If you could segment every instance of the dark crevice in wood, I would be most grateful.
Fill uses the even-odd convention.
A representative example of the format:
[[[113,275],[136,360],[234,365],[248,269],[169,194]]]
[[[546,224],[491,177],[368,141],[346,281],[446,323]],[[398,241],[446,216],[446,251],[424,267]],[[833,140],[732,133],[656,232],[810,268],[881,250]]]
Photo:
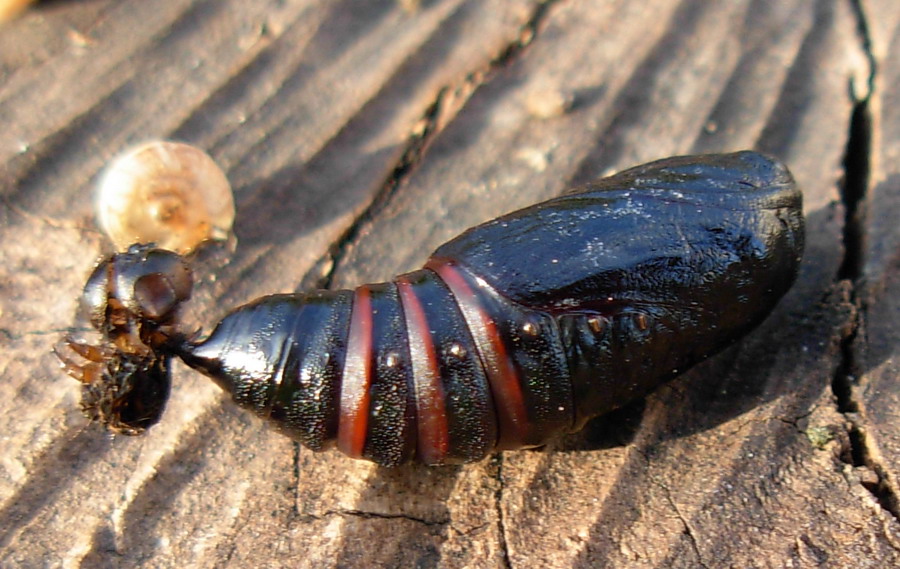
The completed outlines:
[[[845,207],[844,242],[845,251],[843,261],[838,274],[838,279],[846,279],[855,282],[861,278],[864,260],[866,200],[870,177],[872,146],[872,122],[869,104],[878,71],[877,61],[873,53],[867,17],[859,0],[851,0],[851,5],[857,20],[857,29],[862,49],[868,59],[869,73],[862,94],[850,92],[857,98],[851,117],[847,147],[844,158],[845,177],[841,190],[841,198]],[[858,86],[851,84],[851,90],[857,90]]]
[[[300,443],[294,442],[292,445],[292,471],[293,479],[292,483],[293,499],[292,515],[296,518],[302,517],[302,512],[300,511],[301,489],[301,478],[300,455],[302,451]]]
[[[328,510],[323,517],[333,516],[335,515],[345,517],[354,517],[366,519],[379,519],[392,520],[397,519],[410,521],[431,527],[435,526],[439,527],[444,526],[449,524],[449,520],[430,520],[413,516],[406,514],[389,514],[374,512],[370,512],[359,510],[348,510],[343,509],[339,510]],[[314,519],[320,519],[316,516],[310,516]]]
[[[866,245],[865,236],[866,195],[870,177],[871,144],[872,128],[868,96],[855,105],[851,118],[847,149],[844,159],[844,168],[845,174],[841,190],[841,196],[845,209],[845,220],[843,232],[844,255],[837,279],[846,279],[855,282],[861,278]]]
[[[313,283],[313,288],[331,288],[334,276],[346,253],[349,244],[353,243],[364,227],[390,202],[401,183],[420,160],[425,147],[435,129],[446,93],[446,88],[442,88],[420,121],[421,128],[412,134],[400,159],[372,200],[359,216],[352,222],[329,250],[325,257],[317,262],[310,274],[322,274],[317,282]]]
[[[438,127],[438,123],[447,93],[454,91],[449,85],[439,89],[433,102],[429,105],[418,123],[419,127],[412,133],[400,158],[379,190],[368,205],[338,238],[325,255],[315,263],[309,274],[317,277],[302,280],[301,288],[331,288],[334,278],[350,246],[364,229],[391,201],[398,188],[421,159],[427,146]],[[515,39],[487,64],[487,68],[474,71],[466,75],[466,82],[483,82],[497,69],[508,65],[518,57],[521,53],[534,39],[551,6],[561,0],[546,0],[538,3]],[[475,84],[469,93],[478,88]]]
[[[543,21],[544,21],[549,10],[553,5],[559,2],[559,0],[544,0],[537,4],[531,16],[522,29],[517,40],[509,44],[491,63],[489,71],[508,65],[518,57],[522,50],[530,44],[538,34],[539,28]]]
[[[842,360],[833,380],[832,387],[837,403],[837,409],[847,420],[849,425],[848,434],[849,447],[840,457],[844,462],[854,467],[863,467],[874,473],[877,478],[873,483],[861,483],[873,496],[882,508],[896,520],[900,522],[900,500],[895,487],[891,482],[890,470],[882,462],[870,430],[865,427],[866,421],[856,396],[857,361],[855,344],[859,335],[858,322],[855,322],[852,332],[841,341]]]
[[[866,14],[859,0],[850,0],[857,19],[857,28],[861,43],[869,62],[869,74],[864,94],[859,97],[852,112],[844,164],[845,173],[840,195],[845,209],[845,220],[843,236],[844,258],[837,275],[838,280],[850,280],[853,284],[851,300],[860,311],[854,316],[851,329],[841,341],[841,360],[832,382],[832,390],[837,402],[837,410],[846,417],[850,426],[848,432],[849,448],[841,458],[851,466],[869,468],[877,477],[877,482],[862,484],[894,519],[900,521],[900,497],[890,479],[889,468],[881,463],[875,442],[871,440],[871,432],[866,427],[863,407],[856,397],[860,367],[857,342],[864,342],[864,336],[861,332],[860,322],[865,320],[866,305],[858,293],[865,278],[864,270],[866,243],[866,208],[870,183],[873,130],[870,101],[877,79],[877,62],[873,53]]]
[[[841,358],[832,380],[832,391],[835,398],[838,412],[850,419],[851,423],[855,423],[854,418],[859,411],[859,404],[853,396],[853,392],[857,376],[857,364],[854,345],[858,336],[858,314],[853,317],[852,328],[848,334],[841,340],[840,345]],[[854,466],[865,466],[863,455],[863,449],[856,444],[859,437],[850,431],[850,447],[842,457],[845,462]]]
[[[497,477],[498,486],[495,495],[496,512],[498,521],[498,534],[501,564],[504,569],[512,569],[512,565],[507,538],[507,529],[503,509],[503,495],[505,487],[503,480],[503,460],[502,453],[496,456],[497,470]]]
[[[873,92],[875,84],[875,80],[879,70],[878,61],[874,54],[869,23],[869,17],[866,13],[861,0],[850,0],[851,8],[856,18],[858,35],[869,66],[869,74],[867,80],[867,91],[864,98],[868,100]]]

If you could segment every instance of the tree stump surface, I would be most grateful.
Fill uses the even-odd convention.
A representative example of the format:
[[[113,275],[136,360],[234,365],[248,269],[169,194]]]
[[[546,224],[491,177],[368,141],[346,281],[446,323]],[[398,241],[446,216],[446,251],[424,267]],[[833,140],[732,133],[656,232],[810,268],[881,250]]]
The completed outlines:
[[[546,1],[83,0],[40,3],[20,18],[0,25],[0,291],[0,567],[391,567],[882,568],[900,565],[900,62],[900,13],[890,0]],[[109,246],[92,221],[91,190],[104,163],[129,145],[152,138],[180,139],[205,147],[227,172],[236,193],[238,245],[228,264],[200,277],[192,315],[208,329],[231,308],[265,293],[381,281],[419,266],[436,246],[473,225],[624,167],[671,155],[756,148],[786,161],[804,190],[808,245],[798,282],[767,321],[745,339],[644,399],[540,450],[505,452],[467,466],[386,468],[301,448],[233,405],[213,383],[177,366],[168,410],[144,437],[109,437],[79,415],[79,385],[61,372],[50,349],[72,324],[86,275]]]

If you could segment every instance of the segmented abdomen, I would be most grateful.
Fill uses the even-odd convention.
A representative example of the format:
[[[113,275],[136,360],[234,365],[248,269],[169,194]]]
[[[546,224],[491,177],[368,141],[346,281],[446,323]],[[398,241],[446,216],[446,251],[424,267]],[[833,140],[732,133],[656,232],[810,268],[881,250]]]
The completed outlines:
[[[572,429],[573,411],[570,382],[558,330],[549,314],[513,306],[493,293],[466,271],[447,263],[434,263],[429,268],[402,275],[389,283],[363,285],[355,290],[265,297],[226,316],[207,340],[181,355],[188,364],[209,374],[240,404],[273,421],[282,432],[319,451],[333,442],[345,454],[391,466],[415,457],[430,465],[478,460],[495,449],[539,445],[554,435]]]
[[[803,245],[801,197],[785,167],[753,152],[674,158],[640,166],[474,228],[439,248],[424,269],[399,276],[389,283],[363,285],[355,290],[266,297],[228,314],[206,341],[183,346],[179,354],[188,364],[210,375],[240,403],[274,422],[279,429],[317,451],[334,442],[344,453],[391,466],[414,457],[430,465],[477,460],[494,450],[539,445],[641,395],[734,341],[760,322],[794,281]]]

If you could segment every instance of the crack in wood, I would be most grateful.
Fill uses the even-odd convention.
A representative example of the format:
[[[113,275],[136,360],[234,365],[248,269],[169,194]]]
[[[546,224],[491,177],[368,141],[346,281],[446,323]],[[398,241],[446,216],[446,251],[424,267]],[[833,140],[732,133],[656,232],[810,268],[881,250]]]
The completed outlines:
[[[298,289],[303,290],[313,288],[326,289],[331,287],[335,276],[353,242],[382,210],[393,200],[398,188],[422,159],[429,143],[440,129],[440,123],[448,94],[455,93],[457,97],[466,92],[465,98],[469,99],[479,86],[485,83],[490,74],[498,68],[506,66],[516,59],[529,44],[537,37],[540,26],[546,19],[549,9],[561,0],[545,0],[538,3],[515,39],[502,49],[498,55],[490,60],[484,68],[474,70],[464,75],[463,85],[445,85],[439,88],[433,101],[429,104],[416,124],[397,163],[365,209],[353,220],[323,256],[316,261]]]
[[[876,475],[876,483],[861,483],[873,496],[881,507],[896,520],[900,522],[900,498],[889,468],[884,464],[870,430],[866,428],[864,403],[857,398],[858,379],[862,376],[858,356],[859,345],[866,342],[862,328],[868,310],[861,293],[865,277],[864,265],[867,242],[866,221],[871,174],[873,128],[870,101],[877,86],[878,66],[872,47],[867,16],[860,0],[851,0],[862,49],[870,63],[865,93],[858,98],[852,112],[844,161],[845,174],[841,190],[841,199],[846,211],[843,234],[844,256],[836,279],[851,281],[850,300],[857,310],[852,317],[850,328],[841,339],[840,346],[841,357],[833,378],[831,387],[837,403],[837,409],[848,421],[849,450],[841,459],[854,468],[867,468]]]
[[[362,510],[346,509],[327,510],[323,516],[308,516],[312,519],[320,519],[331,516],[352,517],[366,519],[375,519],[392,520],[396,519],[409,521],[432,527],[440,527],[450,525],[450,519],[440,520],[430,520],[406,514],[392,514],[377,512],[371,512]]]
[[[349,247],[356,239],[367,225],[391,202],[399,186],[421,159],[427,145],[436,129],[438,120],[447,92],[447,87],[441,87],[434,100],[427,108],[407,142],[405,150],[381,187],[366,207],[349,225],[328,250],[323,257],[317,260],[308,274],[313,276],[312,282],[303,281],[299,289],[326,289],[331,287],[334,277],[347,254]]]
[[[841,198],[845,208],[845,220],[843,232],[844,256],[837,277],[857,283],[863,275],[866,244],[865,225],[867,213],[867,198],[870,175],[872,144],[872,128],[869,97],[856,102],[851,116],[847,148],[844,159],[845,175],[841,190]]]
[[[292,442],[292,471],[293,481],[292,485],[293,493],[293,504],[292,513],[295,518],[300,518],[303,514],[300,507],[301,499],[301,471],[300,460],[301,446],[299,442]]]
[[[490,62],[489,71],[508,65],[517,58],[526,47],[532,43],[538,34],[541,25],[545,20],[550,9],[554,5],[560,2],[560,0],[544,0],[538,2],[529,18],[521,30],[517,39],[505,47],[495,59]]]
[[[667,500],[684,528],[684,535],[686,535],[690,543],[698,562],[699,566],[705,569],[709,569],[709,566],[704,562],[698,542],[693,530],[687,519],[683,515],[675,502],[672,498],[669,488],[665,485],[658,482],[657,483],[663,490]]]
[[[851,115],[844,161],[845,175],[841,191],[841,198],[846,210],[843,237],[845,249],[844,256],[837,278],[851,280],[855,284],[862,276],[866,245],[865,224],[867,198],[871,175],[872,137],[873,126],[869,103],[874,91],[878,72],[877,62],[873,52],[867,17],[859,0],[850,0],[857,22],[857,27],[861,49],[867,58],[869,70],[864,93],[850,93],[857,98]],[[851,78],[851,88],[855,88]]]
[[[498,523],[498,535],[500,550],[501,562],[504,569],[512,569],[512,564],[508,545],[506,521],[503,510],[503,495],[505,488],[503,480],[503,459],[502,454],[496,457],[497,470],[496,471],[496,477],[498,485],[494,496],[495,500]]]
[[[698,566],[704,569],[709,569],[709,565],[704,562],[700,547],[692,527],[687,518],[683,515],[672,496],[669,487],[662,481],[649,471],[649,465],[653,462],[646,450],[639,449],[635,449],[644,460],[647,467],[647,472],[649,480],[663,492],[666,500],[681,524],[683,528],[683,533],[687,538],[691,548],[697,560]]]

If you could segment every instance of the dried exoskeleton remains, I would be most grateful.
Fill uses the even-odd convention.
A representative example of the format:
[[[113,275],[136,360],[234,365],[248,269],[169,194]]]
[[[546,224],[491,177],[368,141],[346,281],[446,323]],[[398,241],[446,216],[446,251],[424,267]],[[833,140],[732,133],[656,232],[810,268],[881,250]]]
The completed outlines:
[[[170,379],[171,344],[184,341],[178,332],[180,307],[190,298],[193,284],[192,273],[185,259],[174,252],[154,248],[148,245],[136,244],[97,265],[85,285],[82,300],[93,326],[101,336],[100,342],[90,343],[67,336],[55,350],[64,371],[83,383],[81,406],[84,415],[115,433],[137,435],[157,422],[162,414],[169,395]]]
[[[235,213],[234,203],[230,185],[224,173],[208,154],[196,147],[183,143],[168,141],[151,141],[132,148],[114,159],[103,174],[97,189],[95,206],[98,224],[120,251],[135,243],[153,243],[162,248],[185,254],[195,249],[202,243],[210,240],[223,241],[229,239]]]

